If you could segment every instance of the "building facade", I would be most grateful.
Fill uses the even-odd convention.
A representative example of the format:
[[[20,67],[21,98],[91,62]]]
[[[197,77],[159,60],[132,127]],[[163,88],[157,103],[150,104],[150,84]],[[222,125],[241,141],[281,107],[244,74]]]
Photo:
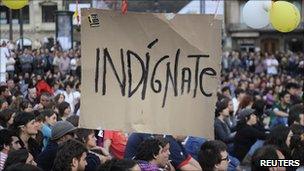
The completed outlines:
[[[243,8],[247,1],[243,0],[229,1],[224,0],[225,10],[224,18],[225,22],[225,33],[226,37],[224,43],[224,50],[256,51],[260,50],[263,52],[274,53],[277,51],[285,51],[289,50],[295,52],[304,51],[304,24],[303,20],[304,16],[304,0],[290,0],[289,2],[293,3],[300,11],[301,17],[301,21],[297,29],[289,33],[282,33],[275,30],[269,25],[268,27],[261,29],[253,29],[248,27],[243,20],[242,13]]]

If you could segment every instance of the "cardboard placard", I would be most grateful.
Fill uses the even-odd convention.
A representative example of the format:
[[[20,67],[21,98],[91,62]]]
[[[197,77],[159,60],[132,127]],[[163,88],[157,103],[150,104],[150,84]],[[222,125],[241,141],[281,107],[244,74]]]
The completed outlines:
[[[208,138],[213,138],[213,132],[214,111],[216,100],[216,92],[219,81],[221,52],[221,21],[217,20],[211,15],[183,15],[143,13],[136,13],[128,12],[125,16],[118,12],[94,9],[82,9],[82,26],[81,30],[82,54],[82,95],[81,104],[80,127],[97,129],[98,128],[124,131],[129,132],[138,132],[201,136]]]

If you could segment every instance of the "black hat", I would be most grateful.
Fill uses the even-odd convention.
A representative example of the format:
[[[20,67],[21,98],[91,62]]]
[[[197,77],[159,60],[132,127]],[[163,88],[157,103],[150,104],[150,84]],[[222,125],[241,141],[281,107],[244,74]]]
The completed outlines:
[[[244,120],[244,119],[252,114],[254,114],[256,111],[253,109],[244,109],[242,110],[241,110],[239,114],[239,118],[240,120]]]

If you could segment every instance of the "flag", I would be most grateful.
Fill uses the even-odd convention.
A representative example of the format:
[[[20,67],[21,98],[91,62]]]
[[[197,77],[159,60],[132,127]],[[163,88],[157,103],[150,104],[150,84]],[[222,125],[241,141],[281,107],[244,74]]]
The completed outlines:
[[[75,11],[73,15],[74,20],[76,20],[78,26],[80,23],[80,17],[78,11],[78,0],[76,0],[76,7]]]
[[[128,5],[127,0],[122,0],[121,10],[122,14],[126,14],[128,9]]]

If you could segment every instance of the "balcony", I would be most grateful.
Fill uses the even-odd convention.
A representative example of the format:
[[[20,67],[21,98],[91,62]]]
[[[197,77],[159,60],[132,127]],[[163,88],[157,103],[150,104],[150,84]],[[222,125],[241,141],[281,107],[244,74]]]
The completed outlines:
[[[244,23],[229,23],[231,24],[227,24],[226,27],[227,31],[232,32],[241,32],[248,31],[265,32],[271,32],[276,30],[270,25],[267,26],[267,27],[260,29],[253,29],[249,27]],[[304,22],[301,22],[298,27],[298,28],[295,29],[295,33],[296,32],[304,31]]]

